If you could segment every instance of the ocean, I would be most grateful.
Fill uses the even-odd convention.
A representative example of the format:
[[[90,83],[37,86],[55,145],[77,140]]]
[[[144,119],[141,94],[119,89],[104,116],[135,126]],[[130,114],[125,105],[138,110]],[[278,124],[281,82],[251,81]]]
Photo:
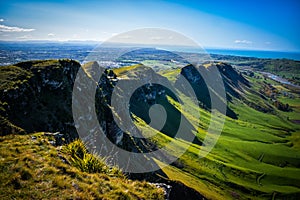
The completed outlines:
[[[280,59],[284,58],[287,59],[291,59],[300,61],[300,52],[289,52],[271,51],[253,50],[241,50],[223,49],[211,49],[207,48],[209,49],[204,49],[210,54],[215,54],[228,55],[237,56],[250,57],[263,58]]]

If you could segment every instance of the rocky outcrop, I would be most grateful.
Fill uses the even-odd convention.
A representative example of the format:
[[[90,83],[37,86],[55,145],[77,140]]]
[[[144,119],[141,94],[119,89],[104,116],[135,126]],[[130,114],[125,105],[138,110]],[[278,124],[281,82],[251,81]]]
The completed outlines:
[[[68,133],[68,138],[76,138],[76,132],[73,124],[73,120],[71,110],[71,101],[72,87],[78,70],[80,66],[78,62],[71,60],[50,60],[46,61],[31,61],[19,63],[14,66],[0,67],[3,86],[0,90],[2,108],[1,117],[12,124],[1,124],[1,134],[9,133],[4,129],[18,133],[18,130],[14,131],[11,127],[15,126],[27,133],[39,131],[60,132]]]

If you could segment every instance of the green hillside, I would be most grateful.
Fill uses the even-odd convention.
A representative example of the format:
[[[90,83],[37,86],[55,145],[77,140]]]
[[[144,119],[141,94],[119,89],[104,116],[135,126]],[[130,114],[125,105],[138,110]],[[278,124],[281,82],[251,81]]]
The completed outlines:
[[[217,199],[239,198],[243,199],[248,198],[265,199],[276,198],[287,198],[296,199],[300,194],[300,155],[299,142],[300,126],[298,122],[300,112],[299,107],[300,102],[298,94],[271,80],[265,80],[261,77],[255,78],[244,76],[245,82],[239,85],[243,88],[238,88],[230,82],[227,91],[232,99],[228,106],[237,114],[238,120],[227,117],[222,133],[216,145],[206,158],[198,159],[199,149],[206,149],[196,144],[191,145],[186,153],[174,164],[163,169],[168,178],[178,180],[195,189],[208,198]],[[173,124],[172,128],[177,129],[174,120],[176,112],[180,111],[191,124],[198,139],[202,141],[206,135],[206,131],[210,118],[209,112],[196,105],[186,96],[178,90],[179,95],[190,108],[187,113],[180,109],[180,104],[170,96],[167,103],[159,97],[156,103],[162,104],[170,112],[166,123]],[[146,125],[144,121],[149,122],[143,114],[147,113],[147,107],[138,104],[131,111],[138,115],[137,126],[145,132],[158,132],[152,139],[154,143],[162,147],[172,140],[172,135],[157,131]],[[266,83],[278,89],[276,93],[276,100],[284,104],[288,103],[291,110],[287,111],[279,110],[274,103],[275,99],[268,97],[266,91],[262,89]],[[159,73],[173,81],[180,71],[174,68],[174,70],[160,71]],[[195,117],[197,112],[201,112],[201,125],[197,126]],[[176,138],[179,146],[187,145],[183,139]],[[234,93],[229,93],[234,90],[241,91],[240,95],[235,96]],[[175,157],[177,149],[172,149]],[[136,73],[132,70],[127,73]],[[290,97],[285,96],[288,92]],[[175,107],[170,108],[169,104]]]
[[[283,112],[276,109],[269,113],[265,113],[248,106],[249,102],[244,102],[235,98],[229,106],[238,114],[238,120],[227,120],[225,126],[217,144],[210,155],[218,156],[212,160],[216,163],[213,174],[218,177],[215,181],[222,185],[222,181],[225,187],[230,186],[226,190],[233,199],[235,195],[243,197],[274,198],[275,196],[278,198],[288,197],[295,198],[299,195],[299,179],[300,175],[299,166],[299,161],[300,155],[298,147],[300,141],[293,139],[299,135],[299,124],[291,123],[289,116],[299,117],[299,108],[293,106],[293,111],[289,112]],[[251,98],[252,94],[245,93],[246,98],[250,99],[250,103],[257,104],[258,100],[262,104],[260,96],[256,96]],[[299,96],[295,93],[294,103],[299,104]],[[252,88],[261,86],[253,81]],[[238,191],[242,191],[242,194],[237,195]]]

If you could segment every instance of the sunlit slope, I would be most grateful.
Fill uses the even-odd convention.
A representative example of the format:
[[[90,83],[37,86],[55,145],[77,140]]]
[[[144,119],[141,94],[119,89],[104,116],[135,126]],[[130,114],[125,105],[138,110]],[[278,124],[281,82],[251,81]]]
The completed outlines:
[[[244,75],[244,77],[249,83],[248,87],[243,87],[240,91],[239,96],[230,95],[231,100],[228,104],[231,109],[237,114],[238,119],[234,119],[227,117],[222,133],[214,149],[204,158],[198,158],[202,150],[204,153],[206,148],[198,144],[190,144],[179,138],[175,138],[179,146],[191,145],[186,153],[177,161],[170,166],[163,169],[168,178],[178,180],[195,189],[208,198],[216,199],[225,198],[239,198],[243,199],[248,198],[268,199],[273,198],[286,198],[297,199],[300,194],[300,162],[299,135],[300,126],[292,120],[299,120],[299,95],[281,86],[281,92],[288,92],[294,95],[293,99],[278,95],[278,100],[284,103],[289,103],[293,111],[285,112],[277,109],[269,99],[260,90],[264,81],[277,87],[278,83],[260,78],[256,79]],[[178,91],[176,93],[189,107],[188,111],[183,111],[178,101],[170,96],[167,98],[169,103],[175,108],[189,121],[193,128],[193,132],[201,142],[207,133],[207,128],[209,124],[210,116],[209,112],[196,105],[186,96],[182,92]],[[157,135],[152,138],[152,141],[161,147],[167,144],[173,138],[146,125],[142,115],[135,120],[138,127],[145,132],[151,132],[156,131]],[[159,73],[174,82],[180,70],[174,70],[162,71]],[[200,113],[200,125],[195,117]],[[176,156],[176,148],[169,151]],[[147,113],[145,108],[143,108],[143,113]],[[160,103],[159,98],[157,103]]]

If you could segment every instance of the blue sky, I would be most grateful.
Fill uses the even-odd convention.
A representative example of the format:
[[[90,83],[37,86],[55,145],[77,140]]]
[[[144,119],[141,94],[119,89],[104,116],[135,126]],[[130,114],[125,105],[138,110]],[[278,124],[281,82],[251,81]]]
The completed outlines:
[[[103,41],[119,33],[145,27],[167,28],[181,33],[191,38],[205,47],[249,49],[282,50],[287,51],[300,51],[300,0],[270,0],[235,1],[231,0],[225,1],[218,0],[178,1],[165,0],[151,1],[118,0],[106,1],[22,1],[0,1],[0,40],[92,40]]]

